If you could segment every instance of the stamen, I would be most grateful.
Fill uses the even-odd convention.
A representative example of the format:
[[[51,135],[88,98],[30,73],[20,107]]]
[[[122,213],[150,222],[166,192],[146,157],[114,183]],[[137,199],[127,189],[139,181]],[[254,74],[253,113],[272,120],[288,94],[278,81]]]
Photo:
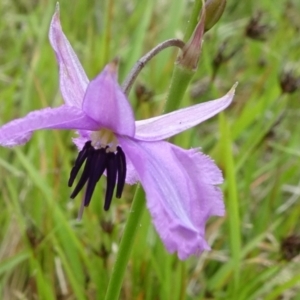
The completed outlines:
[[[72,186],[77,175],[82,165],[86,159],[88,154],[88,149],[91,148],[91,141],[87,141],[89,142],[86,142],[83,148],[79,153],[77,158],[76,159],[73,167],[70,173],[69,181],[68,182],[68,186],[70,187]]]
[[[79,218],[82,216],[84,206],[88,206],[90,202],[97,183],[100,179],[106,169],[107,182],[104,206],[105,211],[109,209],[113,196],[114,190],[117,183],[116,193],[116,197],[120,199],[124,188],[126,176],[126,157],[120,146],[107,146],[104,148],[95,149],[91,141],[85,143],[83,148],[79,153],[70,174],[68,185],[72,186],[77,175],[84,162],[85,164],[80,178],[70,197],[74,199],[82,189],[87,182],[87,185],[85,195],[80,207]]]
[[[121,198],[125,183],[126,175],[126,158],[124,153],[122,149],[118,145],[117,150],[116,156],[117,166],[117,170],[118,176],[117,183],[116,198]]]
[[[105,198],[104,209],[107,211],[109,209],[112,199],[114,189],[116,184],[117,170],[116,156],[115,154],[110,152],[110,153],[107,154],[107,185]]]
[[[92,147],[91,147],[88,149],[87,158],[84,169],[80,178],[75,188],[70,197],[70,198],[74,199],[78,194],[81,190],[89,178],[91,169],[93,168],[93,158],[95,151],[96,150]]]
[[[104,148],[96,150],[94,155],[95,157],[93,162],[93,166],[90,172],[90,174],[86,191],[84,203],[84,206],[88,206],[90,202],[93,193],[97,182],[98,182],[105,170],[107,165],[107,158],[108,154]]]

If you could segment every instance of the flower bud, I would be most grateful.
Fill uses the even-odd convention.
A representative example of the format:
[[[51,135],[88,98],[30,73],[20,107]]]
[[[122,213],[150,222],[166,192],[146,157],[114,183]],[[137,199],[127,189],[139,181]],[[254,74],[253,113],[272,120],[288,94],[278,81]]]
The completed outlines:
[[[202,14],[201,18],[188,42],[185,45],[182,50],[182,52],[177,61],[179,65],[180,65],[187,69],[192,70],[196,70],[197,68],[200,55],[201,51],[202,41],[204,30],[205,18],[205,14],[202,13]]]
[[[206,17],[205,22],[205,32],[206,32],[210,29],[218,22],[222,15],[224,11],[226,4],[226,0],[207,0],[205,4],[205,13]]]

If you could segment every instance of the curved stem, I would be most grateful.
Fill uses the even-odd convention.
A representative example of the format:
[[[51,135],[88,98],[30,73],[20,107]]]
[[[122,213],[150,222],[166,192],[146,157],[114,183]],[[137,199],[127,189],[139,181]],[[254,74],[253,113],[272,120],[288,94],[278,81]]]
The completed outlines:
[[[121,289],[124,276],[127,265],[136,234],[137,229],[139,226],[140,222],[145,206],[145,197],[143,189],[138,184],[135,194],[128,219],[126,223],[123,235],[120,244],[115,263],[112,272],[105,298],[105,300],[118,300]]]
[[[185,44],[182,40],[178,39],[170,39],[161,43],[151,50],[145,55],[140,59],[138,60],[122,84],[122,88],[125,94],[128,95],[133,84],[138,75],[145,65],[156,55],[163,50],[169,47],[177,47],[181,49],[183,48]]]

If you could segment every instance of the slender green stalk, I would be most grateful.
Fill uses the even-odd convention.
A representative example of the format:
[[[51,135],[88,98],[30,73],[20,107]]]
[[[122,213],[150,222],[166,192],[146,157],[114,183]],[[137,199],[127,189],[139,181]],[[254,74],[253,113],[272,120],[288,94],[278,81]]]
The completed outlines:
[[[184,38],[185,41],[189,39],[193,32],[198,22],[199,17],[199,13],[203,5],[202,0],[195,0],[194,3],[190,19],[189,18],[188,26],[187,26]]]
[[[190,81],[194,75],[195,73],[194,71],[182,68],[180,65],[175,65],[174,72],[173,70],[173,75],[170,87],[166,101],[165,105],[165,109],[164,113],[167,113],[176,110],[179,106],[185,92],[188,86]]]
[[[179,107],[184,94],[190,82],[196,71],[199,59],[201,48],[202,38],[204,27],[204,18],[199,24],[197,20],[199,16],[200,10],[203,4],[201,0],[199,1],[196,0],[193,9],[189,25],[187,29],[185,38],[190,38],[183,49],[181,56],[179,56],[173,72],[171,83],[166,101],[165,110],[166,113],[173,111]]]
[[[117,255],[116,262],[115,262],[105,298],[105,300],[117,300],[119,297],[126,268],[128,263],[132,247],[139,223],[143,213],[145,205],[145,195],[143,190],[139,184],[136,190],[131,209],[131,212],[126,223],[123,235]],[[191,79],[194,74],[194,71],[183,69],[180,65],[175,65],[173,76],[171,80],[171,85],[168,97],[165,106],[165,111],[169,112],[178,108],[181,100]],[[185,45],[183,42],[174,38],[173,40],[169,40],[162,43],[153,49],[138,61],[123,83],[122,87],[126,95],[128,95],[133,83],[144,66],[149,61],[157,54],[167,47],[174,46],[181,48]],[[197,5],[194,5],[193,16],[196,16],[195,9],[199,14],[199,9]],[[173,101],[173,97],[177,100]]]
[[[106,295],[105,300],[118,300],[125,272],[128,262],[133,244],[135,237],[145,206],[145,197],[143,189],[138,184],[135,194],[131,208],[131,211],[128,218],[120,244],[117,256],[109,283]]]

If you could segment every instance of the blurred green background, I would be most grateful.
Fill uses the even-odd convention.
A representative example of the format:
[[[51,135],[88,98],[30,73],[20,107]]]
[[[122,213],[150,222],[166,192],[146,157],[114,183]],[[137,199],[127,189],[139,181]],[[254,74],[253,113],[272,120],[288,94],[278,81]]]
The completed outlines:
[[[175,256],[167,253],[153,228],[148,212],[144,214],[135,243],[122,290],[121,299],[239,299],[300,299],[300,230],[299,226],[300,164],[300,145],[298,121],[300,117],[299,85],[300,3],[296,0],[285,1],[257,0],[246,1],[228,0],[225,12],[220,22],[206,34],[198,70],[188,92],[182,102],[183,106],[213,99],[225,94],[235,82],[239,82],[234,102],[224,113],[176,137],[173,142],[185,148],[201,146],[204,152],[212,156],[223,171],[225,179],[223,187],[227,213],[225,218],[212,218],[207,225],[207,238],[213,250],[183,262]],[[80,223],[76,219],[81,199],[69,200],[70,190],[67,186],[68,175],[77,152],[72,143],[73,132],[41,131],[35,133],[28,144],[11,149],[0,148],[0,294],[2,299],[103,299],[135,188],[127,186],[122,199],[114,199],[109,213],[102,209],[105,184],[101,181]],[[121,82],[137,60],[160,42],[172,37],[183,38],[193,2],[181,0],[143,0],[72,1],[61,0],[60,4],[61,18],[63,29],[90,78],[99,73],[105,64],[116,57],[120,59],[119,77]],[[24,115],[33,110],[61,104],[56,60],[48,40],[49,24],[55,9],[55,1],[2,0],[0,4],[0,124]],[[177,51],[169,48],[150,62],[140,75],[130,95],[130,99],[138,120],[161,114],[169,84]]]

